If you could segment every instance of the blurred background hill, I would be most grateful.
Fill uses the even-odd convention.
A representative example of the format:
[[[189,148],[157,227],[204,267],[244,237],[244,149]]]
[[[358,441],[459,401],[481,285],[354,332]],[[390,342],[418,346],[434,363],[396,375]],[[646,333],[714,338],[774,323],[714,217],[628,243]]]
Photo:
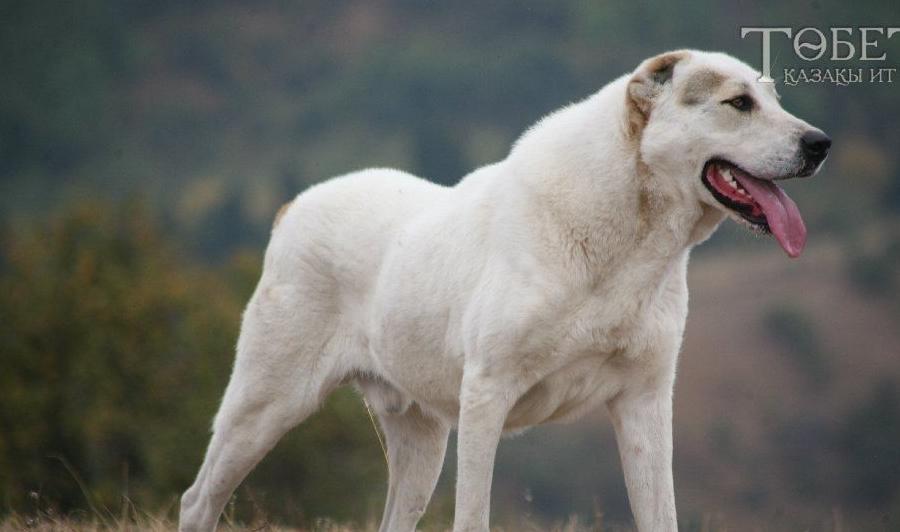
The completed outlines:
[[[397,166],[449,186],[478,165],[501,159],[518,135],[544,114],[586,96],[659,51],[686,47],[727,51],[759,67],[760,37],[740,38],[740,26],[900,26],[900,8],[892,1],[725,2],[676,4],[515,1],[339,0],[142,2],[33,0],[0,3],[0,515],[51,506],[61,513],[120,507],[124,498],[141,507],[165,513],[199,468],[212,416],[228,376],[241,308],[253,289],[274,211],[295,194],[330,176],[369,166]],[[778,85],[786,108],[830,133],[836,145],[820,176],[786,185],[810,227],[810,245],[801,260],[788,261],[773,242],[750,236],[729,222],[694,254],[690,278],[692,301],[675,402],[675,476],[683,528],[698,531],[712,520],[735,530],[832,530],[838,522],[852,530],[900,530],[900,213],[900,75],[891,83]],[[321,413],[288,436],[238,491],[233,510],[240,520],[265,515],[277,522],[307,527],[319,516],[361,521],[380,513],[385,472],[380,450],[362,404],[350,391],[336,394]],[[602,412],[571,426],[540,428],[501,444],[494,492],[497,523],[553,522],[577,513],[583,520],[630,521],[612,430]],[[426,523],[447,523],[452,507],[453,449]],[[900,37],[880,40],[886,63],[817,61],[822,67],[900,67]],[[774,38],[774,69],[809,66],[795,57],[786,38]]]

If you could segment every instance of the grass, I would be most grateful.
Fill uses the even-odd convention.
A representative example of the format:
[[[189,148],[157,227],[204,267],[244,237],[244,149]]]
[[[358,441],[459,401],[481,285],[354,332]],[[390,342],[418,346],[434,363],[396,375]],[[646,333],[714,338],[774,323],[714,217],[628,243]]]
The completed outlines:
[[[177,513],[177,499],[173,498],[169,506],[153,513],[140,509],[126,496],[122,494],[118,512],[99,504],[82,478],[63,456],[54,456],[64,467],[81,491],[89,509],[66,514],[59,513],[53,504],[36,492],[30,492],[29,497],[34,509],[29,513],[12,512],[4,516],[0,513],[0,532],[22,531],[47,532],[65,531],[80,532],[173,532],[178,530]],[[221,516],[217,530],[224,532],[250,531],[344,532],[377,532],[379,520],[372,515],[365,524],[351,523],[342,523],[326,518],[317,518],[309,528],[288,527],[270,522],[262,509],[258,507],[252,494],[249,498],[254,507],[256,517],[252,523],[246,524],[239,522],[235,517],[235,494]],[[497,532],[628,532],[632,529],[619,526],[604,527],[602,513],[597,513],[594,517],[595,524],[591,526],[581,524],[577,516],[569,517],[565,522],[547,526],[525,518],[520,519],[513,525],[493,526],[492,531]],[[451,530],[452,524],[424,526],[418,528],[424,532],[442,532]],[[367,403],[366,406],[374,429],[384,452],[382,437]]]
[[[155,515],[150,513],[134,511],[133,507],[126,515],[116,517],[109,515],[83,513],[70,515],[59,515],[51,510],[43,510],[32,515],[12,514],[0,521],[0,532],[9,532],[26,530],[37,532],[60,532],[64,531],[81,532],[173,532],[178,529],[177,520],[166,514]],[[312,528],[304,529],[285,527],[263,520],[249,524],[244,524],[233,521],[229,514],[224,514],[217,529],[224,532],[235,531],[262,531],[279,532],[283,531],[360,532],[376,531],[377,527],[373,523],[362,526],[350,524],[342,524],[327,520],[317,520]]]
[[[178,527],[174,506],[156,513],[142,511],[126,499],[119,514],[115,515],[108,510],[92,509],[62,516],[51,507],[36,510],[31,513],[12,513],[0,519],[0,532],[9,532],[26,530],[36,532],[144,532],[175,532]],[[234,505],[230,504],[222,516],[218,528],[221,532],[253,531],[286,532],[377,532],[378,520],[371,516],[365,524],[351,523],[342,523],[329,519],[316,519],[309,528],[288,527],[269,522],[266,517],[258,518],[252,523],[246,524],[234,519]],[[549,527],[526,518],[513,525],[496,526],[491,529],[496,532],[630,532],[631,529],[618,526],[607,527],[603,525],[603,516],[599,513],[594,519],[595,523],[591,526],[583,524],[575,516]],[[420,527],[423,532],[442,532],[450,530],[451,524],[443,524]],[[712,532],[712,528],[704,527],[702,532]]]
[[[26,530],[37,532],[61,532],[65,531],[80,532],[173,532],[177,530],[177,522],[171,518],[157,517],[147,514],[114,519],[83,516],[59,516],[43,513],[35,516],[11,515],[0,522],[0,532],[9,532]],[[318,519],[311,528],[304,529],[279,526],[266,522],[244,525],[223,519],[217,530],[224,532],[235,531],[308,532],[377,532],[377,526],[374,521],[361,525],[339,523],[326,519]],[[608,529],[600,527],[588,527],[580,524],[575,517],[548,529],[535,523],[513,528],[493,527],[494,532],[511,532],[515,531],[528,532],[601,532]],[[610,530],[624,532],[624,529],[615,528]]]
[[[35,491],[30,495],[35,509],[27,513],[15,512],[0,517],[0,532],[9,532],[26,530],[36,532],[173,532],[178,530],[176,498],[169,507],[152,512],[140,509],[126,497],[122,497],[122,503],[118,512],[91,502],[89,510],[83,510],[63,515],[39,496]],[[274,523],[258,508],[253,523],[243,523],[235,518],[235,497],[220,518],[218,530],[224,532],[252,531],[285,532],[289,531],[304,532],[377,532],[379,520],[373,516],[364,523],[342,523],[328,518],[316,518],[308,528],[289,527]],[[602,524],[602,514],[598,514],[594,519],[597,524],[590,526],[583,525],[574,515],[564,522],[549,527],[524,518],[514,525],[495,526],[491,529],[495,532],[628,532],[631,530],[616,526],[606,528]],[[420,529],[424,532],[448,532],[452,526],[448,523],[423,526],[420,522]]]

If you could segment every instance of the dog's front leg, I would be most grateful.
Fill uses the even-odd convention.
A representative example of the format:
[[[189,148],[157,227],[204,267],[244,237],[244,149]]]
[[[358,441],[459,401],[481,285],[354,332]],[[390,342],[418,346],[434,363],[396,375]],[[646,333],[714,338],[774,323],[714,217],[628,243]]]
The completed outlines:
[[[506,417],[517,396],[512,387],[485,377],[465,374],[461,388],[458,439],[458,459],[454,527],[454,532],[485,532],[489,530],[490,493],[495,455]]]
[[[625,391],[609,403],[609,410],[614,425],[630,502],[638,530],[642,532],[662,532],[677,531],[677,525],[672,470],[672,401],[671,386],[663,389],[633,393]]]

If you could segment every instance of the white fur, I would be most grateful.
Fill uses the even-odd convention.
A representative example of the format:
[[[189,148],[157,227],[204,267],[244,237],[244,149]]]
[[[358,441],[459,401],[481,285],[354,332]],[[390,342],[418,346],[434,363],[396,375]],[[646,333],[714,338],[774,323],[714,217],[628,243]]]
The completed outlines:
[[[786,162],[804,124],[779,108],[773,91],[756,83],[757,72],[729,56],[690,51],[675,65],[674,77],[645,92],[630,90],[650,87],[646,64],[586,99],[544,118],[519,139],[505,160],[474,171],[453,188],[444,188],[396,170],[372,169],[329,180],[299,195],[273,230],[261,279],[245,313],[232,376],[214,424],[213,436],[196,482],[182,497],[181,530],[212,530],[231,492],[284,433],[315,411],[327,394],[341,383],[354,383],[376,410],[388,441],[390,482],[381,531],[411,531],[424,511],[439,475],[450,427],[459,427],[455,531],[487,530],[494,455],[501,433],[551,421],[572,419],[600,405],[607,405],[615,428],[629,495],[639,530],[668,531],[677,529],[672,476],[672,388],[687,312],[686,270],[690,248],[709,236],[726,213],[699,182],[703,164],[709,157],[727,155],[751,165]],[[713,68],[731,79],[746,81],[766,111],[745,125],[733,125],[733,110],[715,101],[689,106],[677,102],[678,85],[700,68]],[[636,133],[629,131],[630,101],[639,98],[650,116]]]

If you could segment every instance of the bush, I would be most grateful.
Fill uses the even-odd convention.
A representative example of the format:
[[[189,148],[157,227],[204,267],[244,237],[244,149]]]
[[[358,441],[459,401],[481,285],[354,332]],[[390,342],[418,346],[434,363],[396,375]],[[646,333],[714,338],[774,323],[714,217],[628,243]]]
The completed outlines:
[[[210,422],[229,375],[241,309],[258,274],[259,260],[242,258],[222,267],[193,265],[161,236],[152,218],[135,204],[113,209],[103,203],[79,206],[33,230],[12,232],[4,240],[0,287],[0,352],[3,358],[0,385],[0,496],[6,511],[28,509],[29,493],[54,502],[62,512],[94,508],[117,508],[125,496],[147,509],[170,503],[189,485],[199,467],[208,438]],[[292,500],[291,516],[303,515],[307,504],[341,518],[366,516],[374,504],[357,504],[382,494],[371,482],[383,480],[383,459],[364,411],[352,395],[344,394],[332,401],[300,437],[290,438],[276,451],[289,467],[262,467],[247,484],[251,492],[277,491],[280,500]],[[281,505],[272,517],[284,518],[289,510]]]

